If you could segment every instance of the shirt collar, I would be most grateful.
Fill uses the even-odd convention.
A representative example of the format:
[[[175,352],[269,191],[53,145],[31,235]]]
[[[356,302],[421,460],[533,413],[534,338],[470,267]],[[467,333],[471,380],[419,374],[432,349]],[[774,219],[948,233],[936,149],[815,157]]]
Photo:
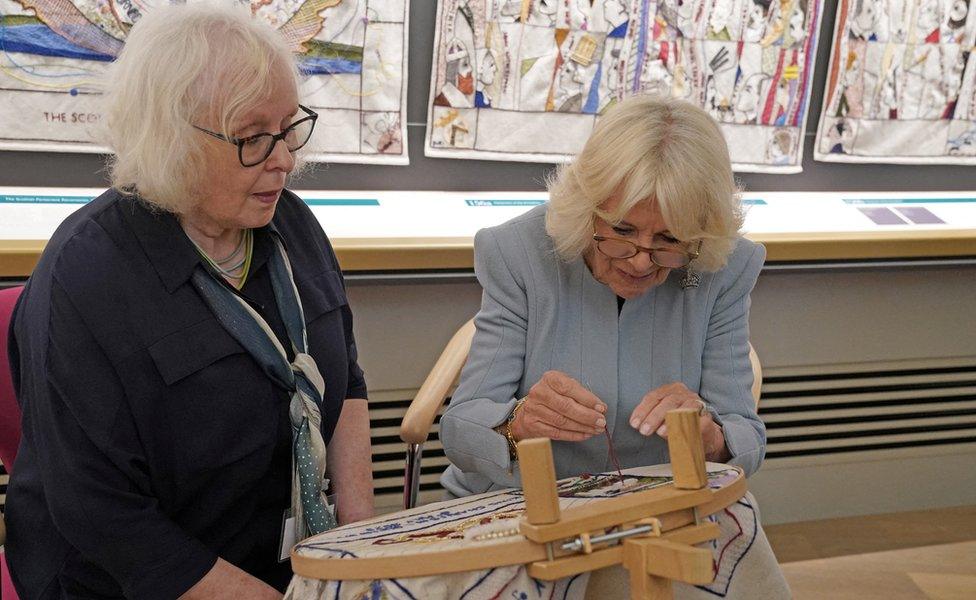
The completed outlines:
[[[250,279],[253,275],[267,263],[271,255],[276,250],[271,236],[277,236],[280,241],[281,237],[273,221],[268,224],[254,230],[254,242],[251,261],[248,278]]]
[[[151,207],[144,201],[134,196],[126,196],[121,201],[124,216],[166,289],[170,293],[188,281],[198,265],[203,266],[203,260],[179,223],[175,214]],[[254,230],[254,246],[250,270],[252,275],[265,264],[274,248],[270,235],[276,235],[282,239],[273,221],[267,225]]]

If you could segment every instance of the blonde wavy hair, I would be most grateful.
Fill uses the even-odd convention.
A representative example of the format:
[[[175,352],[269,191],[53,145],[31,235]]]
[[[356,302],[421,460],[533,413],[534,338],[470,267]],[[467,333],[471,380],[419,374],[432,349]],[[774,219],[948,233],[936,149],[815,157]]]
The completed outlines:
[[[560,257],[568,261],[576,259],[592,244],[595,218],[600,217],[611,223],[619,223],[630,209],[642,202],[656,202],[672,235],[683,241],[701,241],[700,255],[692,264],[697,270],[714,271],[724,266],[733,249],[744,219],[739,190],[733,175],[726,142],[717,124],[704,110],[681,100],[649,96],[638,96],[625,99],[601,117],[580,154],[571,163],[560,168],[548,183],[550,202],[546,218],[546,228]],[[604,202],[615,196],[621,200],[612,215],[601,208]]]
[[[112,186],[126,193],[138,194],[144,201],[162,210],[183,214],[197,202],[195,192],[207,175],[200,166],[205,165],[204,144],[210,138],[193,128],[193,124],[214,127],[225,136],[234,137],[233,127],[250,110],[279,92],[274,83],[282,76],[293,78],[297,90],[300,82],[297,64],[283,37],[260,18],[252,18],[246,6],[222,1],[202,3],[163,5],[152,8],[133,27],[117,60],[109,67],[104,82],[102,137],[115,153],[109,164]]]

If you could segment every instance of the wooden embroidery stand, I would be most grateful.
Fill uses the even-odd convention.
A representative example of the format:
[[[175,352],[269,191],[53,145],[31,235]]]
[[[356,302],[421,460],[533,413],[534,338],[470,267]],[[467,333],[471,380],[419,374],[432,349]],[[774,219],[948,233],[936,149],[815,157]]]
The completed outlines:
[[[539,580],[553,580],[621,563],[628,570],[632,600],[656,600],[672,597],[671,581],[679,581],[691,584],[708,584],[715,578],[712,552],[692,546],[719,537],[719,528],[714,522],[700,522],[699,514],[711,514],[720,500],[707,488],[707,476],[697,410],[671,410],[666,416],[669,448],[674,479],[674,487],[627,494],[589,506],[560,511],[550,439],[525,439],[517,445],[526,505],[525,516],[520,520],[519,531],[527,539],[545,546],[547,559],[529,563],[528,573]]]
[[[303,540],[292,550],[291,563],[296,576],[304,580],[377,582],[395,580],[390,585],[424,587],[427,583],[412,578],[443,577],[445,582],[460,581],[459,597],[496,568],[524,567],[532,578],[551,581],[618,564],[629,569],[633,599],[670,598],[671,580],[699,584],[713,581],[712,553],[692,546],[719,537],[719,526],[704,519],[739,501],[746,492],[744,472],[736,467],[714,464],[707,475],[696,411],[686,410],[666,415],[672,464],[630,468],[624,475],[634,479],[634,486],[610,482],[607,474],[598,476],[600,487],[571,492],[573,478],[565,480],[557,496],[550,440],[526,440],[518,444],[523,490],[502,490],[441,502],[340,527]],[[644,478],[673,480],[648,487]],[[415,597],[432,597],[419,592]]]

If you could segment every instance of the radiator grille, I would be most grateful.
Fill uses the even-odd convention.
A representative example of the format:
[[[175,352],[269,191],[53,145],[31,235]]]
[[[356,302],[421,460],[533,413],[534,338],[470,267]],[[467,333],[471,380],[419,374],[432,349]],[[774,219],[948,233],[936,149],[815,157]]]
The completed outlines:
[[[370,417],[375,501],[378,511],[396,510],[402,508],[402,504],[406,446],[399,437],[399,425],[409,404],[410,399],[378,399],[371,392],[370,407]],[[438,437],[439,413],[424,448],[421,469],[419,503],[427,503],[441,499],[442,489],[439,483],[439,477],[448,464]]]
[[[760,414],[768,427],[767,461],[791,458],[976,442],[976,363],[971,360],[945,361],[930,366],[908,365],[892,365],[871,368],[841,367],[825,372],[771,374],[763,381]]]
[[[767,426],[768,442],[766,460],[771,463],[806,457],[818,457],[828,461],[844,453],[876,455],[881,451],[976,442],[976,358],[967,358],[870,365],[836,365],[795,369],[769,369],[763,383],[759,414]],[[405,448],[398,436],[399,421],[409,404],[408,400],[371,401],[371,416],[376,503],[379,510],[395,509],[401,505]],[[438,482],[439,476],[448,463],[438,438],[438,427],[436,422],[423,452],[420,503],[438,500],[442,492]]]

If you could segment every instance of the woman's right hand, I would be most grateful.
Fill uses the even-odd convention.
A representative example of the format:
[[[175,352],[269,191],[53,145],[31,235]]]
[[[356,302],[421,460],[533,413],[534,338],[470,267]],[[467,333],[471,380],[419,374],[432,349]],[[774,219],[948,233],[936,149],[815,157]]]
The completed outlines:
[[[523,439],[540,437],[566,441],[583,441],[597,434],[603,433],[606,423],[605,416],[607,407],[601,400],[577,381],[568,375],[559,371],[548,371],[542,377],[529,391],[522,406],[518,411],[511,425],[512,434],[517,442]]]

